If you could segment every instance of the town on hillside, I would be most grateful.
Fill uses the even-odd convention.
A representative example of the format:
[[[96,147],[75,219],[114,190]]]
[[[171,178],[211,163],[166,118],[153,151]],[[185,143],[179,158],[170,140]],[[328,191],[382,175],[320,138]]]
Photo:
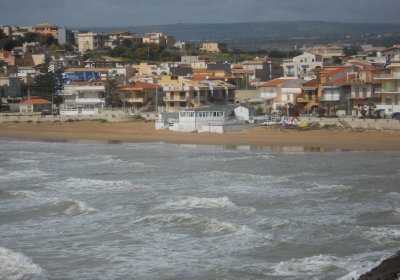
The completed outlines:
[[[250,123],[272,121],[299,116],[370,118],[399,118],[400,45],[386,46],[362,45],[354,47],[351,51],[346,47],[338,45],[295,46],[295,51],[273,50],[264,53],[252,54],[230,49],[226,43],[208,42],[196,45],[192,42],[176,42],[173,36],[157,32],[139,34],[124,30],[112,33],[95,33],[88,30],[72,30],[52,24],[43,23],[35,26],[23,27],[11,25],[0,25],[0,113],[8,115],[39,115],[43,117],[82,118],[86,117],[115,116],[118,112],[127,118],[139,115],[157,120],[156,128],[183,131],[211,130],[212,123],[229,122],[233,130]]]

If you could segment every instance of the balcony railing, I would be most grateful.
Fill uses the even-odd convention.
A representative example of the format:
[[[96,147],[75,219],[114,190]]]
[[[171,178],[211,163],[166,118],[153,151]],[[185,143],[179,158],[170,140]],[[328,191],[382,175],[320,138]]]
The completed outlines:
[[[340,100],[340,96],[338,95],[324,95],[320,97],[319,100],[322,101],[338,101]]]
[[[374,77],[376,79],[400,79],[400,73],[396,73],[398,74],[396,75],[393,73],[389,74],[375,74]]]
[[[399,89],[393,88],[376,88],[375,91],[375,93],[399,93]]]

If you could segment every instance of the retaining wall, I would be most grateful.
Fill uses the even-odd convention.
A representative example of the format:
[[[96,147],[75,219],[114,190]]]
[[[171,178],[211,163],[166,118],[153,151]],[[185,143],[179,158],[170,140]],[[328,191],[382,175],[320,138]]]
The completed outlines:
[[[363,129],[386,130],[400,130],[400,121],[392,119],[369,119],[347,118],[317,118],[299,117],[299,121],[312,122],[317,122],[320,126],[329,125],[336,125],[342,127],[346,127],[342,124],[344,123],[348,124],[351,128],[355,129],[359,128]]]

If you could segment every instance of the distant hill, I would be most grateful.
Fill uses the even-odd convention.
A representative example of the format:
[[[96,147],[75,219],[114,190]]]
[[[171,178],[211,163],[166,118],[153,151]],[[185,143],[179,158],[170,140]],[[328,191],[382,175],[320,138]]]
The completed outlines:
[[[222,24],[188,24],[184,23],[165,25],[134,26],[118,27],[94,27],[72,28],[79,29],[90,30],[94,32],[105,32],[110,33],[118,31],[127,30],[136,33],[140,35],[146,33],[155,31],[174,36],[176,41],[193,41],[210,39],[213,40],[239,37],[246,38],[265,38],[288,37],[323,35],[327,36],[334,35],[342,35],[373,34],[400,33],[400,24],[374,23],[345,23],[317,21],[275,21],[271,22],[250,22]]]

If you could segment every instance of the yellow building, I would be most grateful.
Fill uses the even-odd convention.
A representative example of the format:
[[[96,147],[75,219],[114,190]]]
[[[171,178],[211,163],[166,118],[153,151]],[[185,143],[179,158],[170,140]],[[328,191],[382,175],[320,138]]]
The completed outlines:
[[[388,66],[391,70],[391,73],[381,74],[375,74],[374,77],[376,80],[380,80],[381,84],[381,88],[376,88],[375,93],[381,94],[381,104],[377,104],[377,109],[385,110],[385,114],[390,114],[394,112],[400,112],[399,97],[400,92],[399,88],[400,72],[400,63],[393,63]]]
[[[110,48],[106,46],[106,43],[109,39],[109,35],[105,33],[93,33],[89,32],[91,33],[83,33],[78,35],[78,40],[79,52],[94,51],[101,50],[105,50]]]

